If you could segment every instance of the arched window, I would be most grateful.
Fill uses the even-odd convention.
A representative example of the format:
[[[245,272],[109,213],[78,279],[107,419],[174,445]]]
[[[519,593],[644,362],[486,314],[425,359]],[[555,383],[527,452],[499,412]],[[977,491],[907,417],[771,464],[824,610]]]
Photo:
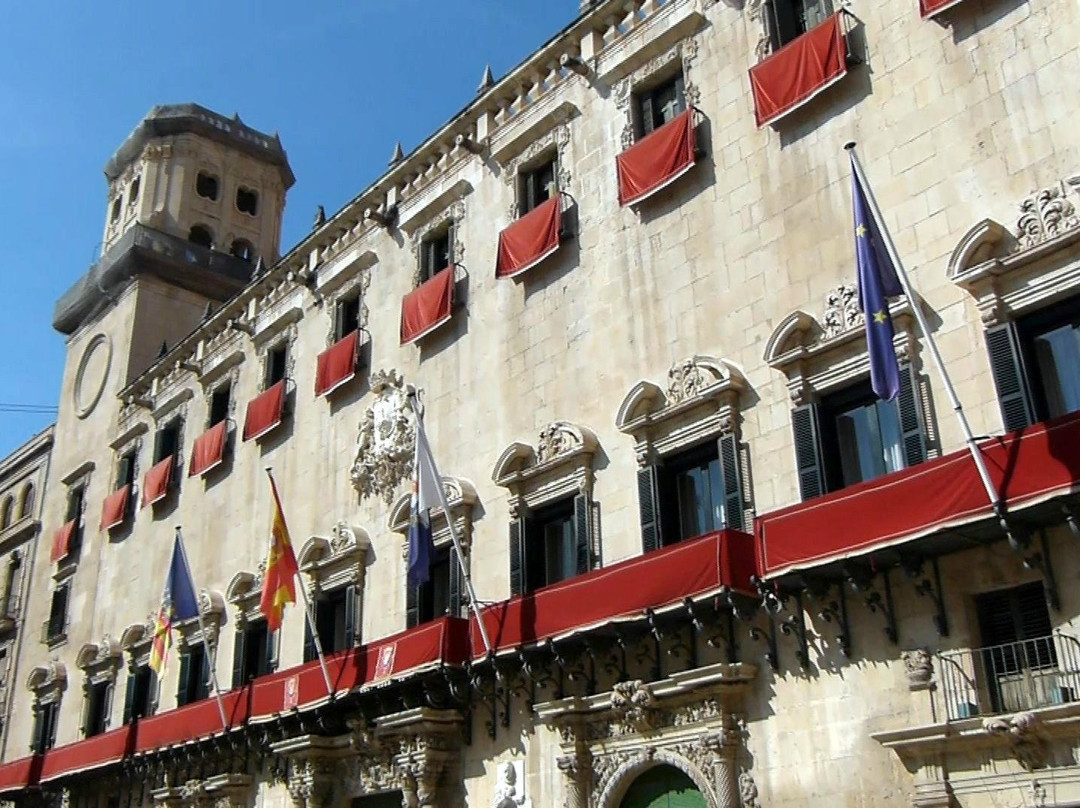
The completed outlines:
[[[202,197],[214,201],[218,200],[219,190],[219,182],[217,177],[205,172],[200,171],[197,175],[196,180],[196,193]]]
[[[249,262],[254,262],[255,258],[255,250],[252,244],[246,240],[242,239],[235,239],[230,248],[230,254]]]
[[[4,499],[0,508],[0,529],[6,528],[11,524],[14,504],[13,496],[9,495]]]
[[[141,184],[141,177],[135,177],[130,186],[128,194],[128,205],[133,206],[137,201],[139,195]]]
[[[213,235],[209,229],[202,225],[195,225],[189,230],[188,240],[193,243],[208,248],[213,248]]]
[[[258,195],[257,191],[239,186],[236,193],[236,206],[239,211],[254,216],[257,214],[258,200]]]
[[[29,482],[24,486],[20,496],[19,518],[31,516],[33,511],[35,496],[35,490],[33,484]]]
[[[122,205],[122,200],[120,196],[117,196],[114,200],[112,204],[110,216],[110,221],[115,222],[119,219]]]

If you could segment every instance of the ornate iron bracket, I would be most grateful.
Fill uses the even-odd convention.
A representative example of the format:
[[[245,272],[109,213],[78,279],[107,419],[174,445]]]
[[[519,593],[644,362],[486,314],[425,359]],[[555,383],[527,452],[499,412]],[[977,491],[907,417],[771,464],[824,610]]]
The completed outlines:
[[[831,584],[820,579],[812,579],[807,582],[807,593],[810,601],[821,603],[821,607],[817,613],[819,618],[826,623],[837,626],[837,642],[844,657],[850,657],[851,647],[851,636],[845,588],[842,581],[836,585],[836,599],[829,599],[829,594],[832,588]]]
[[[740,605],[729,591],[726,595],[730,607],[734,616],[742,622],[748,623],[748,635],[752,641],[765,641],[767,646],[766,659],[773,671],[778,670],[778,652],[777,635],[774,612],[764,605],[768,602],[763,599],[760,604],[764,609],[768,624],[768,630],[764,631],[753,624],[758,609]],[[757,586],[757,578],[753,576],[752,580]]]
[[[865,604],[871,612],[882,614],[886,623],[884,630],[887,638],[895,645],[898,641],[898,633],[889,570],[885,569],[880,572],[882,583],[882,592],[878,592],[874,585],[875,574],[865,565],[852,563],[843,566],[845,578],[854,591],[863,595]]]
[[[928,576],[924,575],[924,559],[918,555],[901,559],[902,568],[906,577],[914,581],[913,588],[918,595],[931,598],[935,606],[934,624],[940,637],[946,637],[949,633],[949,629],[942,588],[938,557],[931,558],[931,573],[933,580]]]

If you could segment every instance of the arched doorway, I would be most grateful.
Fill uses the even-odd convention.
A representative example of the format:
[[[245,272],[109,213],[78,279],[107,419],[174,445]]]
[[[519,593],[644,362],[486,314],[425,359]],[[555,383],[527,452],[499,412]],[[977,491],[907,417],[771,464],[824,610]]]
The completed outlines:
[[[688,775],[672,765],[659,765],[649,769],[634,780],[630,785],[620,803],[620,808],[707,808],[706,799]]]

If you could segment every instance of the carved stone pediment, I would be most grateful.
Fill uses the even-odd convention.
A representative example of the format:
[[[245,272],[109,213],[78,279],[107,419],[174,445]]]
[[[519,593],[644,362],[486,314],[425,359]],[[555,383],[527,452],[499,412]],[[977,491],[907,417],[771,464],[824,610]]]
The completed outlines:
[[[376,397],[363,416],[358,433],[356,454],[351,472],[352,484],[362,499],[377,495],[389,505],[397,488],[411,473],[415,450],[415,417],[407,396],[403,378],[395,370],[375,372],[371,379],[371,389]]]
[[[473,508],[478,500],[474,485],[468,479],[444,476],[442,480],[444,494],[462,545],[463,551],[467,553],[471,542]],[[411,516],[412,496],[410,492],[405,492],[399,496],[391,508],[388,525],[391,531],[403,534],[407,533]],[[430,513],[434,544],[440,546],[452,541],[445,513],[439,508]]]
[[[303,545],[297,557],[299,569],[310,577],[316,591],[332,589],[336,587],[362,583],[367,553],[371,545],[367,532],[361,528],[352,526],[342,519],[334,526],[331,537],[312,536]]]
[[[508,488],[518,499],[512,510],[524,502],[529,508],[575,493],[591,493],[593,478],[592,460],[599,444],[595,434],[586,427],[564,421],[554,421],[540,430],[536,447],[520,442],[513,442],[503,451],[494,468],[492,478],[496,484]]]

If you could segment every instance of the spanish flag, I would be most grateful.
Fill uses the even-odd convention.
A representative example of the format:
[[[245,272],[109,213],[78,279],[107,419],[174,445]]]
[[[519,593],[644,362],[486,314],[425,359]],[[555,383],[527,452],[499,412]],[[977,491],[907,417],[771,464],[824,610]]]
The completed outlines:
[[[267,621],[269,631],[273,632],[280,628],[285,605],[296,601],[295,578],[298,572],[298,564],[292,546],[275,482],[268,470],[274,505],[274,513],[271,534],[269,552],[266,563],[260,606],[261,611]]]

